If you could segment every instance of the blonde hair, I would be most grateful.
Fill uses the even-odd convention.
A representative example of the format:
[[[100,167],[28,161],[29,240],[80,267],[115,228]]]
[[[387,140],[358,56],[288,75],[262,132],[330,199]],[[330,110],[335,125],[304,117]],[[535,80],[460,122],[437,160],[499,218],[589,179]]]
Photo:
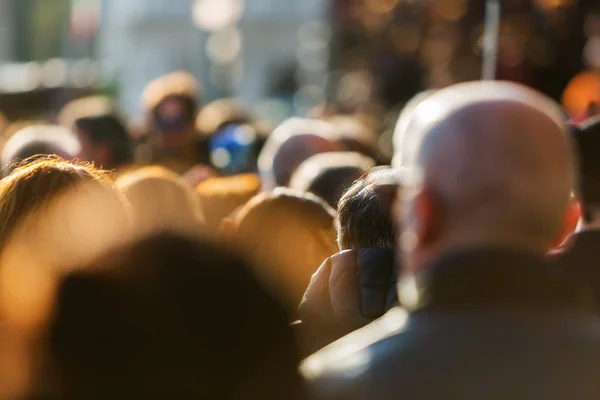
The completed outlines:
[[[200,203],[207,225],[213,228],[218,228],[223,219],[229,216],[240,207],[247,203],[254,196],[260,192],[261,188],[261,183],[259,177],[255,174],[240,174],[234,176],[210,178],[199,184],[196,188],[199,198]]]
[[[109,175],[86,164],[74,164],[52,156],[35,160],[18,168],[0,182],[0,309],[4,320],[27,326],[38,324],[48,310],[58,276],[64,271],[89,262],[115,246],[120,245],[129,238],[129,219],[126,201],[114,185]]]
[[[199,233],[203,220],[198,198],[191,188],[176,174],[162,167],[155,166],[141,168],[125,175],[117,180],[117,187],[123,191],[131,206],[132,221],[134,230],[138,235],[147,235],[161,231],[170,231],[194,235]]]
[[[256,196],[236,213],[232,238],[247,254],[254,262],[260,275],[272,286],[291,307],[295,309],[299,303],[312,275],[326,258],[337,252],[335,221],[335,212],[324,201],[313,195],[289,189],[279,188],[271,192],[264,192]]]

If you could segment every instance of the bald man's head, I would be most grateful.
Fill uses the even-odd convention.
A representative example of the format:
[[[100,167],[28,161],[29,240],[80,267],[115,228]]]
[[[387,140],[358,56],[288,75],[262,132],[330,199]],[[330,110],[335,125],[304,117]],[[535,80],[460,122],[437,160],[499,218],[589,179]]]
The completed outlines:
[[[543,95],[520,85],[504,82],[471,82],[450,87],[432,95],[418,106],[402,141],[401,161],[409,176],[407,196],[409,217],[405,226],[415,250],[467,245],[502,245],[533,251],[543,251],[559,232],[570,193],[574,185],[574,165],[573,154],[558,107]]]

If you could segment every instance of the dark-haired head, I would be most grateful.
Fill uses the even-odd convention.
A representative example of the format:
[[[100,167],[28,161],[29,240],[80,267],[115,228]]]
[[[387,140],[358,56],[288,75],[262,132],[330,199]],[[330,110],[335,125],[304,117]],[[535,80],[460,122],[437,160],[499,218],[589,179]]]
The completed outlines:
[[[385,177],[394,171],[380,171],[372,174],[356,182],[342,197],[338,206],[338,244],[341,250],[365,248],[396,248],[395,230],[391,212],[392,205],[398,186]]]
[[[244,261],[227,251],[208,244],[169,234],[160,234],[127,246],[119,251],[111,253],[67,276],[60,286],[45,348],[44,367],[37,378],[38,398],[56,399],[105,398],[118,399],[151,398],[187,399],[191,398],[258,399],[302,398],[302,385],[296,369],[299,361],[285,311],[259,284]]]
[[[133,162],[133,142],[124,124],[120,121],[118,117],[112,114],[104,114],[100,115],[78,118],[75,122],[75,128],[82,146],[82,151],[79,157],[85,161],[93,162],[97,165],[107,169],[116,169],[127,165]]]

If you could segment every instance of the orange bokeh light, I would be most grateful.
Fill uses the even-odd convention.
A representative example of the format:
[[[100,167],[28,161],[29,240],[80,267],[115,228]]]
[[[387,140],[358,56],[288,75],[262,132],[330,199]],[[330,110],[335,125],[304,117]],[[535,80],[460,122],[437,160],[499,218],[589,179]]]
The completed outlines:
[[[563,106],[568,114],[574,118],[579,118],[583,117],[592,103],[596,103],[600,104],[600,73],[592,72],[584,72],[575,76],[569,83],[563,93],[562,100]]]

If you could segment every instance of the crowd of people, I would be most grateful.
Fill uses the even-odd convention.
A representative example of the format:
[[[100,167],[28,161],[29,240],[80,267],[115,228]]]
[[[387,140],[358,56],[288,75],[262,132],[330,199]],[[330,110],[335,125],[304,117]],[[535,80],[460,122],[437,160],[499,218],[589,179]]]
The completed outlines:
[[[227,99],[203,105],[200,85],[189,75],[178,71],[151,81],[141,99],[147,112],[145,124],[129,125],[111,99],[95,96],[69,102],[53,122],[14,121],[2,131],[0,202],[0,398],[41,400],[112,399],[400,399],[595,399],[600,397],[600,253],[600,116],[572,125],[558,104],[533,89],[512,82],[467,82],[420,94],[401,112],[394,134],[393,160],[380,151],[379,133],[362,115],[319,115],[289,119],[273,129],[255,119],[238,100]]]

